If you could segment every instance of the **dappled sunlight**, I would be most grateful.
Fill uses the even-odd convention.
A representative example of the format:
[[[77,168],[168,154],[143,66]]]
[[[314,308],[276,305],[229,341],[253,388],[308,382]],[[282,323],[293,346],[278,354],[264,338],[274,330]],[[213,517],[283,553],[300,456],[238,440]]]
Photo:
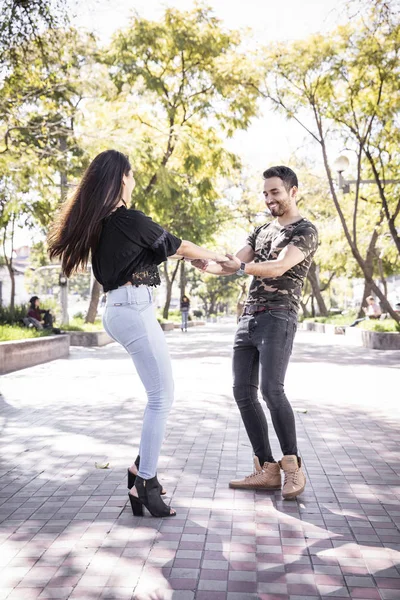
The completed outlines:
[[[301,334],[296,350],[298,360],[288,370],[288,392],[295,410],[298,435],[308,482],[305,492],[294,502],[284,502],[279,491],[241,491],[228,488],[229,479],[252,472],[251,449],[231,393],[231,357],[213,347],[214,331],[221,347],[230,353],[234,326],[206,326],[192,338],[173,332],[168,339],[173,353],[176,393],[157,474],[167,492],[166,500],[179,513],[173,519],[133,518],[126,489],[126,469],[137,454],[145,400],[143,388],[125,351],[115,346],[89,351],[80,348],[69,361],[58,361],[3,377],[2,417],[3,421],[0,491],[0,557],[5,586],[12,588],[23,585],[62,590],[74,597],[140,600],[180,600],[181,593],[221,591],[225,593],[319,596],[342,595],[365,584],[393,591],[400,564],[399,501],[397,403],[390,393],[381,404],[371,403],[366,391],[396,371],[376,363],[363,372],[363,382],[347,394],[348,381],[336,375],[336,362],[318,362],[319,380],[312,362],[301,362],[303,345],[314,350],[312,333]],[[270,436],[275,456],[281,457],[276,437]],[[362,362],[362,350],[356,349],[353,360]],[[94,463],[110,465],[106,469],[96,468]]]

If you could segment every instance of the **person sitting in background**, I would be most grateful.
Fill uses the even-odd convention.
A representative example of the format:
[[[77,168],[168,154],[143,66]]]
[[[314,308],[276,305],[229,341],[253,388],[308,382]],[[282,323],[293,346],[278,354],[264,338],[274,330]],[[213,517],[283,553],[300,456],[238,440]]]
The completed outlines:
[[[381,308],[375,300],[373,296],[370,296],[366,298],[367,303],[367,307],[363,307],[363,310],[366,316],[355,320],[349,327],[354,327],[359,323],[367,319],[379,319],[382,314]]]
[[[180,305],[182,321],[181,322],[181,332],[186,331],[187,333],[188,322],[188,318],[190,306],[190,302],[189,298],[185,295],[184,295],[181,300]]]
[[[30,299],[30,306],[27,315],[27,319],[31,325],[32,325],[38,330],[49,329],[53,328],[53,317],[51,314],[50,310],[40,309],[39,301],[39,297],[33,295]]]

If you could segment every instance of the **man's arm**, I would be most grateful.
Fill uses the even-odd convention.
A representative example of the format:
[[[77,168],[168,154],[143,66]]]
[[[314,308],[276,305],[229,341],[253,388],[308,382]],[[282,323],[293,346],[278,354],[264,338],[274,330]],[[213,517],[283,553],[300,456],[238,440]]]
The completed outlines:
[[[292,244],[289,244],[281,251],[277,259],[258,263],[251,262],[250,264],[246,264],[245,269],[246,274],[264,278],[269,278],[278,277],[282,275],[297,264],[301,262],[305,259],[305,255],[299,248]],[[225,268],[231,267],[231,263],[226,263]]]

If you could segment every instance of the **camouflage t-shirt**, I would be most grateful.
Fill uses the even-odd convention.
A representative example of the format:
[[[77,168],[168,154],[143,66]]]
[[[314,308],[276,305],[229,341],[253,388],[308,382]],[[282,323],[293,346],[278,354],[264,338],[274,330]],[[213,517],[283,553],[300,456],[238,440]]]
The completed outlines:
[[[277,220],[272,221],[257,228],[248,238],[247,242],[255,252],[254,263],[263,262],[269,260],[276,260],[283,249],[289,244],[294,245],[302,251],[306,258],[280,276],[267,278],[253,277],[248,296],[245,305],[261,304],[270,306],[274,308],[284,308],[290,310],[298,311],[302,288],[318,244],[318,232],[313,224],[303,217],[299,221],[286,226],[280,226]]]

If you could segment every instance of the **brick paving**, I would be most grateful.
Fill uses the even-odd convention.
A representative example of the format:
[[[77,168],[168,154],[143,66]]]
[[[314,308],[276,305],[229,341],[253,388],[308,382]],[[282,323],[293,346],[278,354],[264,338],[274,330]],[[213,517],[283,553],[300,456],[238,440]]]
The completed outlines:
[[[167,600],[306,600],[338,598],[400,600],[400,437],[399,426],[400,352],[381,352],[349,346],[343,338],[304,332],[298,334],[287,380],[287,391],[295,409],[299,441],[308,480],[306,491],[296,502],[283,502],[280,492],[246,492],[228,489],[229,479],[252,472],[251,450],[231,394],[230,358],[234,324],[229,323],[196,328],[183,335],[178,331],[168,333],[176,380],[176,397],[158,473],[178,515],[173,519],[134,518],[127,503],[126,468],[136,456],[144,401],[143,389],[125,352],[115,345],[100,349],[73,349],[71,357],[5,376],[1,379],[0,548],[0,600],[60,599]],[[279,449],[272,433],[275,456],[280,459]],[[96,468],[96,464],[110,463],[107,469]]]

